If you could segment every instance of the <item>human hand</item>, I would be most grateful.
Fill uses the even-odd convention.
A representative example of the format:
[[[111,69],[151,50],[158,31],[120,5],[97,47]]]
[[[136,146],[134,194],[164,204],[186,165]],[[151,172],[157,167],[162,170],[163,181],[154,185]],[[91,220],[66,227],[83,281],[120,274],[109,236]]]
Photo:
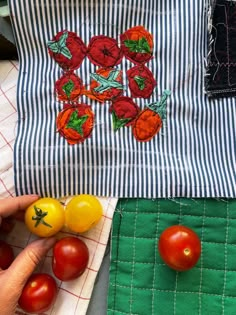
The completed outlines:
[[[25,284],[29,277],[32,273],[40,261],[46,254],[51,247],[55,244],[56,240],[55,238],[46,238],[37,240],[28,245],[15,259],[8,269],[4,270],[0,270],[0,281],[1,285],[0,296],[0,303],[1,315],[13,315],[17,306],[20,295]],[[9,198],[0,200],[0,224],[4,218],[21,213],[23,211],[31,204],[38,199],[38,196],[32,195],[19,196],[21,197]]]

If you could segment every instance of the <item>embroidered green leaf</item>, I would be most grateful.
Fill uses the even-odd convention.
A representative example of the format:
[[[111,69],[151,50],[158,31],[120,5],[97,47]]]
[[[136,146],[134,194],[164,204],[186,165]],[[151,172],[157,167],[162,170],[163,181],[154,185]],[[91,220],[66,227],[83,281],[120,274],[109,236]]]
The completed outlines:
[[[134,79],[138,86],[140,90],[144,90],[145,86],[146,86],[145,84],[146,78],[141,77],[141,76],[136,75],[135,77],[134,75]]]
[[[121,89],[123,89],[123,85],[120,83],[116,81],[117,77],[119,76],[120,72],[119,70],[113,70],[115,71],[111,71],[108,77],[106,78],[96,73],[90,74],[91,78],[98,82],[99,84],[99,86],[95,88],[94,87],[94,91],[98,93],[102,93],[112,88]]]
[[[165,119],[166,117],[166,107],[167,99],[171,94],[172,93],[168,90],[164,90],[163,93],[162,97],[161,97],[160,101],[155,102],[147,105],[148,108],[157,113],[161,116],[162,119]]]
[[[63,47],[65,44],[68,37],[68,32],[64,32],[60,37],[58,41],[59,46]]]
[[[49,49],[54,53],[58,53],[58,49],[59,51],[58,47],[58,43],[55,41],[49,41],[47,45],[48,45]]]
[[[125,40],[124,43],[126,47],[130,49],[131,52],[140,53],[151,53],[151,50],[148,41],[147,42],[146,38],[143,37],[138,40]]]
[[[65,46],[66,47],[62,47],[60,51],[60,53],[66,57],[67,59],[71,59],[72,57],[72,56],[69,49]]]
[[[86,115],[79,117],[78,114],[78,110],[77,110],[72,113],[68,122],[66,126],[66,128],[70,128],[75,130],[77,132],[83,137],[83,128],[82,130],[83,125],[86,121],[88,117],[88,115]]]
[[[62,88],[65,93],[67,96],[67,97],[71,97],[70,96],[74,88],[74,84],[72,80],[70,80],[65,84],[64,84]]]
[[[127,124],[130,120],[130,118],[126,118],[122,119],[123,118],[118,118],[115,112],[113,110],[112,112],[112,117],[113,127],[114,131],[116,131]]]
[[[35,206],[34,205],[35,214],[36,215],[32,216],[32,220],[36,221],[35,223],[35,227],[36,227],[40,224],[42,224],[48,227],[52,228],[52,226],[45,221],[44,222],[44,217],[46,217],[48,213],[49,212],[45,212],[41,210],[43,209],[38,208]]]
[[[72,57],[72,56],[69,49],[68,49],[66,45],[66,41],[68,36],[68,32],[64,32],[61,36],[58,41],[49,41],[47,45],[48,45],[48,47],[52,52],[64,55],[66,58],[71,59]]]

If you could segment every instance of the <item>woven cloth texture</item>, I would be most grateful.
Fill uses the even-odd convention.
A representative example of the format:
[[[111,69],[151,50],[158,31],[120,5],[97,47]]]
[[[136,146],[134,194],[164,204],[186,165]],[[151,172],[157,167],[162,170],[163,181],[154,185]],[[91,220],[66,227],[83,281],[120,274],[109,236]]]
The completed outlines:
[[[235,258],[236,254],[236,200],[194,199],[156,199],[152,200],[136,199],[120,199],[115,212],[113,225],[109,296],[108,315],[115,315],[129,314],[138,315],[177,315],[190,314],[195,315],[199,314],[204,315],[212,314],[217,315],[223,314],[228,315],[235,314],[236,304],[236,294],[235,290],[236,276]],[[202,243],[202,253],[200,259],[194,268],[185,272],[176,272],[165,265],[158,254],[157,245],[160,234],[167,227],[176,224],[183,224],[193,229],[200,236]]]

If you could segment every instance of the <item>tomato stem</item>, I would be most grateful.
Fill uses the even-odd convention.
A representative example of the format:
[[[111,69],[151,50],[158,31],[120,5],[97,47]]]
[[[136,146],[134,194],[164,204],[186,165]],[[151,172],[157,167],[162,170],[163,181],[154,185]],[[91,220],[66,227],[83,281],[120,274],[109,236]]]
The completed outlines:
[[[42,209],[38,208],[35,206],[34,205],[35,214],[36,215],[32,216],[32,220],[36,221],[35,223],[35,227],[36,227],[40,224],[42,224],[48,227],[52,228],[52,226],[46,222],[44,221],[44,217],[46,217],[48,213],[49,212],[43,212]]]
[[[166,118],[166,102],[169,95],[170,97],[171,92],[168,90],[164,90],[163,94],[161,98],[158,102],[151,103],[147,105],[148,108],[160,115],[161,118],[164,119]]]

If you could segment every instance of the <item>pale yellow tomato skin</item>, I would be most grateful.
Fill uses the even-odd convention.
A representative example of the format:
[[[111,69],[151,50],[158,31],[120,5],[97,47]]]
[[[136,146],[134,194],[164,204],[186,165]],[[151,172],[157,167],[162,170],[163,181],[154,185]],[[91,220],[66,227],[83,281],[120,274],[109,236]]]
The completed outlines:
[[[65,212],[63,207],[59,201],[53,198],[41,198],[32,204],[26,209],[25,214],[25,223],[28,229],[34,234],[40,237],[49,237],[54,235],[58,233],[63,227],[65,223]],[[43,222],[41,222],[36,226],[37,220],[33,220],[36,215],[35,207],[38,209],[42,210],[42,212],[47,214],[43,218]]]
[[[103,209],[101,204],[99,200],[94,196],[85,194],[81,194],[73,197],[68,203],[65,208],[65,226],[74,232],[79,233],[83,233],[89,230],[93,227],[99,222],[101,218],[103,213]]]

